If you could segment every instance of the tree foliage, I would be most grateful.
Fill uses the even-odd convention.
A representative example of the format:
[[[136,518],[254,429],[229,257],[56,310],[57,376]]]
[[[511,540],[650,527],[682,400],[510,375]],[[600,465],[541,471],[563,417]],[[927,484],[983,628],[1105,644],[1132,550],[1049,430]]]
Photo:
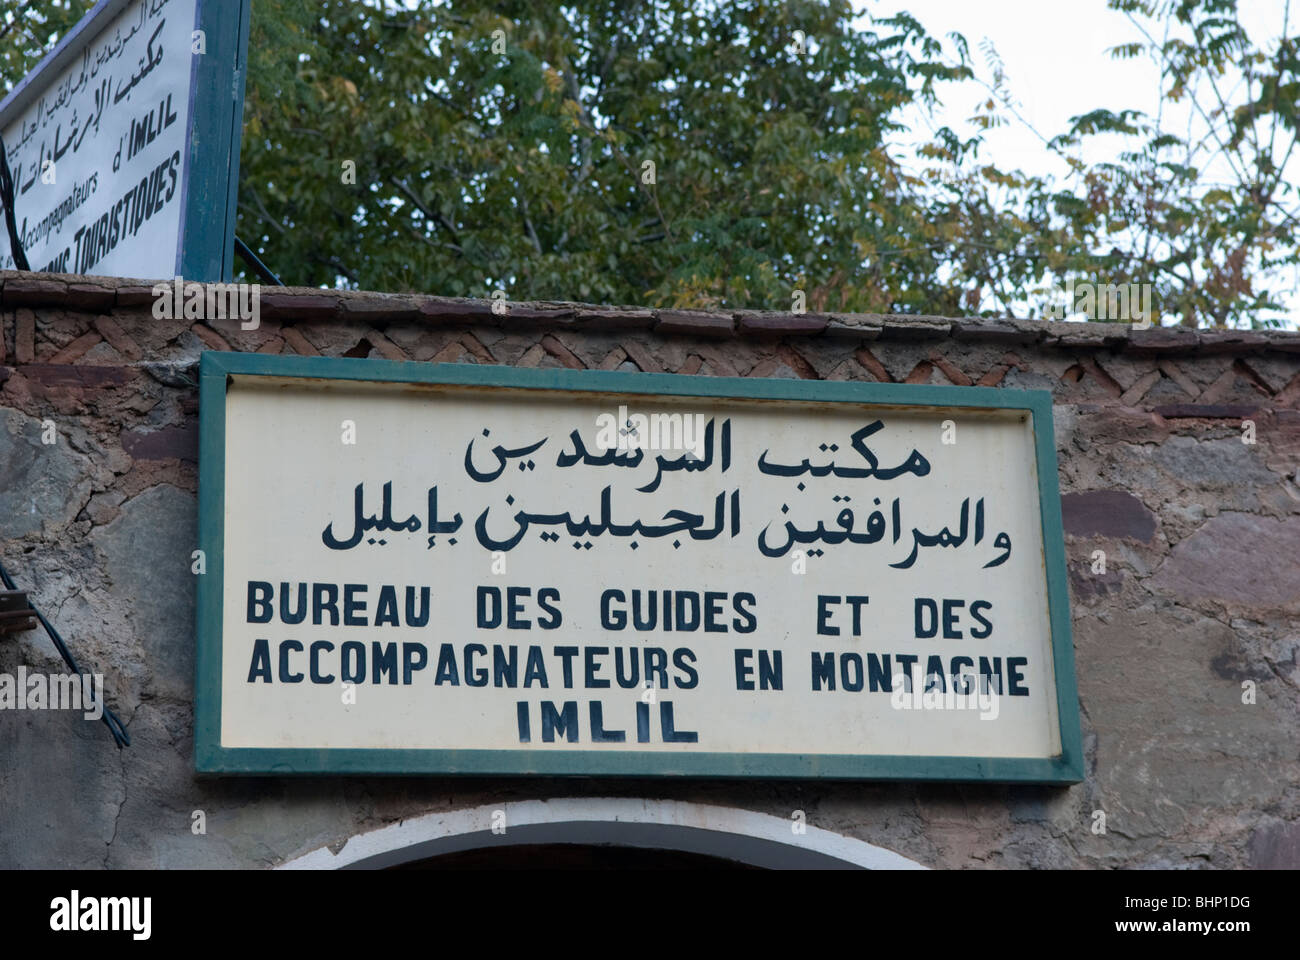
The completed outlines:
[[[6,90],[11,88],[25,76],[55,44],[94,4],[94,0],[0,0],[0,77],[4,78]]]
[[[1065,181],[1001,169],[979,158],[988,131],[1018,118],[996,51],[985,47],[983,76],[960,35],[936,39],[908,14],[861,23],[846,0],[577,0],[556,4],[470,0],[259,0],[254,4],[237,232],[289,283],[480,296],[500,287],[512,299],[562,299],[683,307],[788,309],[801,290],[808,309],[950,314],[1041,313],[1065,279],[1152,284],[1157,312],[1183,323],[1249,325],[1276,309],[1296,266],[1297,38],[1284,22],[1275,38],[1251,39],[1241,29],[1236,0],[1108,0],[1131,21],[1133,37],[1112,51],[1118,57],[1150,56],[1161,66],[1160,112],[1094,110],[1043,144],[1070,164]],[[90,0],[0,1],[0,70],[11,85],[90,4]],[[984,83],[989,93],[968,140],[942,127],[917,151],[902,145],[907,125],[954,84]],[[1119,135],[1128,148],[1110,161],[1089,166],[1079,156],[1090,139]],[[1171,118],[1187,114],[1193,123],[1176,131]]]
[[[1248,326],[1283,308],[1282,295],[1296,292],[1300,252],[1300,156],[1296,155],[1300,100],[1300,32],[1284,19],[1275,38],[1251,38],[1240,22],[1237,0],[1107,0],[1110,8],[1125,14],[1140,40],[1112,48],[1115,58],[1150,56],[1160,70],[1160,108],[1156,113],[1095,111],[1074,119],[1072,128],[1050,146],[1067,151],[1091,137],[1120,133],[1137,144],[1112,161],[1088,167],[1074,157],[1076,188],[1057,195],[1057,213],[1070,229],[1061,267],[1067,271],[1093,269],[1117,283],[1150,282],[1163,313],[1189,325]]]
[[[263,26],[284,32],[260,47],[259,60],[284,43],[301,53],[296,68],[262,73],[246,130],[241,215],[275,261],[308,267],[307,283],[330,283],[339,275],[364,286],[479,295],[500,286],[513,298],[551,298],[706,307],[739,306],[790,308],[793,290],[804,290],[810,309],[956,310],[960,290],[935,278],[960,222],[919,201],[887,145],[902,107],[967,71],[943,62],[938,45],[910,20],[891,22],[878,32],[851,30],[849,4],[603,0],[562,6],[516,3],[419,3],[408,13],[344,3],[281,2],[263,5]],[[356,162],[356,186],[340,183],[345,160]]]

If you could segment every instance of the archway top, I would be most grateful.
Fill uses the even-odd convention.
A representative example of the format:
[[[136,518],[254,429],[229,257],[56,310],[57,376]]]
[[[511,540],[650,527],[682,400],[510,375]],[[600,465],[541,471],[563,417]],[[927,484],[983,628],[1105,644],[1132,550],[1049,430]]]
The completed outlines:
[[[498,803],[425,815],[351,837],[336,852],[327,845],[286,862],[278,869],[380,869],[470,849],[542,843],[592,843],[693,852],[766,868],[926,869],[923,865],[881,847],[797,821],[741,808],[660,799],[571,797]]]

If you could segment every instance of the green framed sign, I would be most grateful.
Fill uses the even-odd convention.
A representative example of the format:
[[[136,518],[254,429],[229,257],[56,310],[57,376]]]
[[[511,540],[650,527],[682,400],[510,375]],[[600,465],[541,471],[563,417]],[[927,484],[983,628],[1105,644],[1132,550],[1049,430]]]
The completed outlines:
[[[32,270],[152,279],[182,276],[197,281],[226,282],[232,278],[234,235],[251,0],[100,0],[0,103],[0,126],[14,183],[17,234]],[[8,235],[0,230],[0,268],[13,269],[16,262]]]
[[[198,580],[195,768],[202,774],[394,774],[876,779],[1072,783],[1084,778],[1050,394],[1037,391],[563,370],[206,352],[201,359],[200,545],[206,566]]]

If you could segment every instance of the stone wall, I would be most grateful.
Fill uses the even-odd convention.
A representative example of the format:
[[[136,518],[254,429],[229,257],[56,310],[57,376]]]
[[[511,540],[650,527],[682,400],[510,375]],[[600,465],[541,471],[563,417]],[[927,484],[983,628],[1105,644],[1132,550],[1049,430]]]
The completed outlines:
[[[0,867],[263,867],[421,813],[548,796],[639,796],[718,804],[788,817],[800,808],[814,826],[853,836],[935,867],[1300,867],[1300,335],[1281,333],[1132,330],[1119,325],[856,315],[719,314],[551,303],[515,305],[498,317],[486,301],[277,288],[263,292],[261,328],[154,319],[148,282],[0,273],[0,559],[63,633],[86,667],[104,673],[111,701],[128,726],[133,745],[118,752],[103,726],[64,712],[0,712]],[[204,349],[528,366],[1046,389],[1054,394],[1087,779],[1073,788],[990,785],[715,781],[396,778],[197,779],[192,767],[193,595],[190,554],[196,542],[197,360]],[[43,631],[0,636],[0,672],[63,669]],[[58,443],[41,444],[44,420],[57,426]],[[195,809],[206,813],[206,835],[190,831]],[[1107,553],[1106,573],[1092,572],[1095,550]],[[1243,682],[1255,683],[1255,703],[1243,703]],[[1106,812],[1106,833],[1093,833],[1097,810]]]

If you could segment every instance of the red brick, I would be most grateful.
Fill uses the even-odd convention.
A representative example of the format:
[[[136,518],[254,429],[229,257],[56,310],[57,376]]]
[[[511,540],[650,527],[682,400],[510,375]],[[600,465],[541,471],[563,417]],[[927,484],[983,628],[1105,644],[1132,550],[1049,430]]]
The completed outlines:
[[[1271,339],[1266,334],[1250,331],[1235,331],[1201,330],[1199,334],[1199,342],[1197,354],[1201,356],[1218,354],[1247,353],[1266,348]]]
[[[540,343],[547,353],[554,357],[567,367],[571,369],[585,369],[585,364],[561,341],[555,336],[547,334],[542,339]]]
[[[567,305],[541,306],[529,303],[509,304],[509,309],[505,314],[497,315],[498,322],[509,325],[517,325],[521,324],[534,325],[558,324],[573,320],[574,314],[573,308]]]
[[[168,426],[149,432],[135,430],[123,432],[120,437],[123,450],[135,460],[154,460],[175,459],[198,462],[199,432],[197,422],[191,421],[184,424]]]
[[[1168,421],[1156,414],[1110,404],[1080,403],[1077,408],[1080,416],[1080,429],[1095,443],[1113,442],[1132,443],[1162,443],[1168,438],[1171,428]]]
[[[1157,526],[1156,516],[1136,497],[1124,491],[1098,490],[1066,494],[1061,498],[1062,518],[1066,533],[1083,537],[1097,536],[1132,539],[1148,543],[1153,539]]]
[[[663,368],[639,342],[629,340],[620,344],[632,362],[644,372],[660,372]]]
[[[6,308],[13,308],[19,306],[52,306],[63,307],[67,305],[68,286],[64,281],[50,279],[31,274],[20,274],[5,281],[3,292],[3,303]]]
[[[1153,408],[1155,413],[1167,419],[1188,419],[1192,418],[1209,419],[1239,419],[1249,417],[1259,410],[1258,405],[1233,404],[1178,403],[1174,404],[1158,405]]]
[[[1107,391],[1117,398],[1124,393],[1122,386],[1092,358],[1080,357],[1077,363]]]
[[[1008,364],[1000,364],[990,369],[975,385],[982,387],[996,387],[1002,380],[1010,369],[1012,369],[1012,365]]]
[[[599,369],[604,370],[614,370],[627,360],[627,352],[620,347],[616,347],[600,362]]]
[[[573,315],[573,324],[583,329],[604,330],[649,330],[656,324],[655,312],[649,309],[616,307],[612,308],[587,308],[577,307]]]
[[[30,309],[18,309],[16,313],[15,342],[15,362],[21,364],[33,363],[35,357],[35,315]]]
[[[469,352],[475,356],[478,362],[486,364],[495,364],[496,360],[489,350],[470,332],[466,332],[459,338],[461,342]]]
[[[463,343],[457,340],[453,340],[447,344],[432,357],[430,362],[439,363],[444,363],[457,362],[467,351]]]
[[[739,332],[743,334],[763,336],[768,335],[778,336],[793,335],[816,335],[824,332],[829,322],[830,317],[820,314],[803,314],[772,312],[742,312],[736,314]]]
[[[929,382],[934,366],[930,361],[921,361],[914,368],[903,381],[908,384],[924,384]]]
[[[1272,396],[1274,391],[1270,384],[1244,360],[1238,359],[1233,361],[1233,369],[1247,380],[1264,396]]]
[[[516,365],[520,367],[534,368],[538,367],[547,353],[540,343],[531,346],[523,355],[519,360]]]
[[[259,304],[260,316],[270,319],[283,319],[304,322],[335,319],[339,312],[339,297],[326,294],[300,294],[284,292],[264,292],[260,294]]]
[[[1184,374],[1180,368],[1170,361],[1164,360],[1157,365],[1159,370],[1172,380],[1192,399],[1196,399],[1201,392],[1200,388]]]
[[[740,372],[734,364],[718,349],[711,344],[703,343],[696,347],[696,350],[709,365],[715,375],[734,377],[740,376]]]
[[[1197,332],[1188,328],[1176,327],[1167,328],[1154,327],[1147,329],[1131,329],[1125,345],[1125,352],[1141,354],[1176,353],[1195,351],[1199,340]]]
[[[298,331],[293,327],[282,327],[281,332],[287,345],[291,347],[298,356],[320,356],[319,351]]]
[[[209,349],[229,352],[233,350],[230,344],[214,330],[200,323],[196,323],[190,328]]]
[[[423,320],[459,322],[472,319],[487,319],[492,317],[491,302],[486,300],[478,300],[426,297],[421,297],[417,302],[419,312]]]
[[[959,341],[973,341],[1008,344],[1035,344],[1046,336],[1046,332],[1027,323],[1017,324],[1008,320],[988,319],[964,319],[958,318],[952,323],[952,337]]]
[[[352,320],[373,324],[375,323],[408,322],[420,318],[419,302],[408,297],[375,295],[341,297],[341,319],[346,322]]]
[[[831,316],[824,332],[826,335],[864,340],[875,340],[879,338],[882,329],[879,318],[871,315],[853,314],[837,314]]]
[[[1099,348],[1109,348],[1121,345],[1128,339],[1128,326],[1117,323],[1060,321],[1055,321],[1048,326],[1046,344],[1053,347],[1094,349]]]
[[[151,308],[156,299],[152,287],[146,286],[131,285],[118,287],[115,296],[115,304],[117,308],[134,309],[144,306]]]
[[[134,380],[135,374],[133,368],[102,365],[85,365],[33,363],[24,366],[21,371],[26,378],[46,386],[63,387],[78,387],[92,390],[120,386]]]
[[[118,323],[109,316],[100,316],[95,319],[95,327],[103,337],[107,341],[125,358],[132,361],[138,361],[142,359],[144,353],[131,337],[124,332]]]
[[[951,334],[953,322],[945,318],[931,317],[886,316],[883,320],[881,331],[881,339],[886,339],[910,341],[948,338]]]
[[[936,353],[931,355],[930,359],[953,384],[961,386],[971,386],[973,381],[954,364],[941,355]]]
[[[99,331],[88,331],[75,339],[56,352],[47,362],[54,364],[69,364],[78,359],[97,344],[104,340]]]
[[[815,369],[806,359],[791,346],[783,344],[777,348],[777,357],[797,373],[803,379],[819,379]]]
[[[1200,394],[1199,401],[1206,403],[1214,403],[1223,397],[1225,393],[1231,389],[1234,384],[1238,374],[1231,364],[1227,369]]]
[[[1274,398],[1275,402],[1279,404],[1288,405],[1300,401],[1300,373],[1297,373],[1283,388]]]
[[[398,361],[410,361],[409,356],[399,347],[377,330],[370,329],[365,332],[365,337],[380,354],[387,359]]]
[[[1230,609],[1262,611],[1274,609],[1300,613],[1300,565],[1283,560],[1300,555],[1300,517],[1273,518],[1226,510],[1205,521],[1194,534],[1177,543],[1156,574],[1144,581],[1143,587],[1159,596],[1172,597],[1188,603],[1218,602]]]
[[[730,314],[711,313],[699,311],[659,310],[655,332],[662,335],[679,334],[702,336],[729,337],[734,335],[734,321]]]
[[[1262,870],[1300,870],[1300,822],[1287,823],[1278,821],[1263,824],[1254,827],[1248,846],[1250,857],[1250,868]]]
[[[1138,403],[1161,378],[1161,373],[1157,370],[1151,370],[1140,378],[1126,391],[1119,398],[1121,403],[1127,406],[1132,406]]]
[[[864,346],[854,352],[854,356],[867,372],[878,382],[893,382],[893,378],[875,356]]]
[[[116,300],[115,289],[91,283],[68,283],[66,296],[63,303],[67,308],[92,313],[100,313],[110,311],[114,307]]]

